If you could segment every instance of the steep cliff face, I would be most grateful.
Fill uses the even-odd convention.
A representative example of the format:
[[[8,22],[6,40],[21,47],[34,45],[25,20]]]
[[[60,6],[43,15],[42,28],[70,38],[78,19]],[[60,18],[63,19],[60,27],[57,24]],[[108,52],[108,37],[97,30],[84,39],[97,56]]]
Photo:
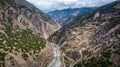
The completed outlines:
[[[53,33],[60,28],[59,24],[58,24],[51,19],[48,15],[44,13],[40,10],[36,8],[36,7],[24,0],[0,0],[0,67],[36,67],[43,67],[47,66],[52,59],[53,57],[53,51],[51,46],[46,42],[45,38],[47,38]]]
[[[73,66],[78,67],[103,67],[103,65],[106,67],[115,67],[120,66],[120,30],[120,1],[115,1],[115,2],[108,4],[97,9],[92,12],[86,14],[82,16],[78,17],[72,22],[68,25],[62,28],[51,36],[48,40],[58,45],[59,45],[61,53],[61,60],[64,66],[67,67]]]
[[[60,26],[63,26],[74,20],[77,16],[83,15],[84,13],[89,12],[95,9],[95,7],[85,7],[81,8],[71,8],[60,10],[58,10],[52,11],[48,13],[54,20],[60,24],[62,25]]]

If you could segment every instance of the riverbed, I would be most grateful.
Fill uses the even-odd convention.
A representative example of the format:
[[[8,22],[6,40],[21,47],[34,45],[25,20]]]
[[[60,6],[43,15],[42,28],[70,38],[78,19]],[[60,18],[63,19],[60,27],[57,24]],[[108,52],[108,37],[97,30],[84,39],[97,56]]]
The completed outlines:
[[[52,45],[54,54],[54,57],[52,61],[49,65],[48,67],[61,67],[61,65],[60,54],[59,47],[56,45],[58,44],[50,43]]]

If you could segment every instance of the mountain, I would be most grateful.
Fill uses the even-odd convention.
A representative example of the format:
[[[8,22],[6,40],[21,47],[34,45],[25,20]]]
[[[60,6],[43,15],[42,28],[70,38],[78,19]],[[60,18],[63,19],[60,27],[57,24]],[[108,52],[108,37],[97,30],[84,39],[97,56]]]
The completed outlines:
[[[0,0],[0,67],[44,67],[46,66],[52,61],[53,57],[53,53],[52,46],[44,39],[46,39],[57,30],[60,28],[60,25],[55,22],[50,16],[44,13],[40,10],[31,4],[29,3],[25,0]]]
[[[79,16],[85,13],[93,10],[94,9],[96,8],[94,7],[85,7],[81,8],[69,8],[61,10],[57,10],[49,12],[48,13],[54,20],[63,26],[66,24],[67,24],[72,21],[75,17]]]
[[[83,15],[79,16],[73,20],[73,21],[66,25],[56,32],[51,36],[47,39],[51,42],[55,44],[57,45],[55,46],[59,46],[60,55],[61,63],[62,61],[62,66],[67,67],[103,67],[119,67],[120,65],[120,1],[117,1],[110,3],[106,5],[100,7],[91,12],[87,13]]]

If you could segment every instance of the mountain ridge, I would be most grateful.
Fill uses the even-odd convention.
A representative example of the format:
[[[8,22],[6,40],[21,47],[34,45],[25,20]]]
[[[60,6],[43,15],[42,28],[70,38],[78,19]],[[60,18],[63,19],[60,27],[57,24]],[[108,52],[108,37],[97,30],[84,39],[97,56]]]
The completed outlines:
[[[67,24],[70,24],[68,23],[72,21],[73,20],[75,20],[73,19],[80,15],[82,15],[87,12],[94,10],[96,7],[83,7],[81,8],[69,8],[60,10],[56,10],[51,12],[48,12],[48,13],[55,21],[59,23],[63,26]]]
[[[46,39],[53,33],[60,28],[60,25],[58,24],[53,20],[52,20],[50,16],[44,13],[40,10],[28,2],[24,0],[0,0],[0,67],[32,67],[36,66],[39,67],[43,67],[48,66],[48,65],[52,60],[54,56],[53,55],[53,50],[52,46],[48,43]]]
[[[52,35],[48,40],[58,45],[60,48],[61,59],[63,66],[68,67],[73,67],[71,66],[78,67],[87,67],[91,66],[92,67],[96,67],[100,66],[101,67],[104,65],[106,66],[104,67],[108,67],[110,66],[114,67],[119,66],[120,63],[119,62],[120,58],[119,53],[120,36],[119,38],[120,32],[120,26],[119,28],[120,22],[120,5],[120,1],[117,1],[113,2],[98,8],[94,10],[89,13],[86,13],[85,15],[77,17],[74,21],[69,24],[63,27]],[[94,63],[95,62],[97,63]]]

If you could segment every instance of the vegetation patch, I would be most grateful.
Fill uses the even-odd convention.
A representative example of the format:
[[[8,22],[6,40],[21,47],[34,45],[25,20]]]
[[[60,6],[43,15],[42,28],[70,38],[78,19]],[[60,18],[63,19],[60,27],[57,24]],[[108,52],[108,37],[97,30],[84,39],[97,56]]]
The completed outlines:
[[[112,53],[113,54],[120,54],[119,46],[120,48],[120,46],[112,44],[112,46],[111,45],[108,47],[107,47],[100,52],[101,56],[93,57],[92,57],[89,59],[83,60],[74,66],[75,67],[109,67],[113,65],[115,63],[112,61],[110,61]],[[114,51],[111,49],[112,47],[114,49]]]
[[[108,51],[102,52],[103,57],[108,58],[112,57],[111,56],[111,50],[106,50]]]
[[[0,3],[3,5],[10,0],[0,0]]]
[[[2,52],[0,52],[0,67],[6,67],[4,66],[5,60],[4,62],[5,58],[6,53]]]
[[[13,21],[12,23],[13,18],[11,17],[7,17],[7,21],[5,22],[6,21],[1,21],[1,26],[2,24],[5,28],[3,30],[5,33],[0,32],[0,50],[1,48],[5,53],[1,53],[3,52],[0,52],[0,67],[3,67],[4,63],[5,58],[4,60],[4,58],[6,54],[4,54],[7,53],[15,53],[16,56],[17,54],[17,52],[22,51],[22,55],[21,55],[25,61],[26,59],[27,61],[28,56],[29,58],[28,54],[32,51],[35,53],[33,54],[38,53],[42,50],[40,49],[43,49],[45,47],[46,41],[45,39],[40,36],[42,35],[35,33],[37,34],[33,34],[33,31],[29,29],[24,30],[20,30],[16,31],[13,29]]]

